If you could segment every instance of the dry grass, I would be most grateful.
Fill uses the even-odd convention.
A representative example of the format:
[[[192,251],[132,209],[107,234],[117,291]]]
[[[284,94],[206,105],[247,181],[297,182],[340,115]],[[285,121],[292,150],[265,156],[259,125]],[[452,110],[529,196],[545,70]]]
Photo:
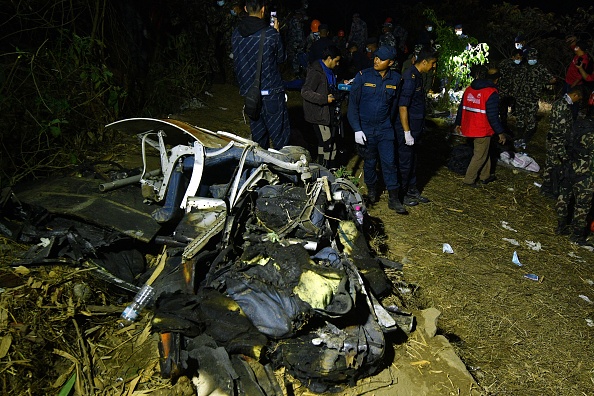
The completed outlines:
[[[387,215],[386,197],[371,212],[383,221],[391,258],[405,263],[404,273],[407,280],[421,285],[413,302],[416,308],[435,307],[441,311],[440,330],[452,343],[486,393],[496,395],[592,395],[594,387],[594,367],[591,340],[594,328],[588,326],[586,319],[594,319],[593,306],[580,298],[580,294],[594,298],[594,288],[591,283],[594,278],[594,253],[570,243],[567,237],[556,236],[553,231],[556,224],[553,202],[539,194],[534,182],[540,182],[539,175],[498,167],[498,181],[475,189],[462,187],[462,177],[450,171],[441,164],[428,164],[429,158],[443,160],[447,131],[435,129],[428,134],[424,151],[421,155],[421,173],[433,170],[424,189],[424,194],[432,199],[432,203],[411,208],[409,216]],[[541,165],[547,115],[543,113],[535,143],[529,152]],[[442,243],[450,243],[455,254],[442,253]],[[526,241],[541,242],[541,251],[532,250]],[[528,273],[538,274],[540,281],[536,282],[522,277]],[[512,264],[513,251],[518,253],[522,267]],[[518,240],[518,247],[502,238]],[[502,227],[504,221],[517,232]]]

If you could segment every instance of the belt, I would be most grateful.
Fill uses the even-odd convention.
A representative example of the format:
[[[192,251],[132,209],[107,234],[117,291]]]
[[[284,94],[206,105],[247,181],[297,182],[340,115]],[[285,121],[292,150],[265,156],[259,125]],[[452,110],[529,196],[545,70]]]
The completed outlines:
[[[275,94],[284,92],[284,87],[280,87],[278,88],[277,88],[261,90],[261,95],[263,96],[267,96]]]

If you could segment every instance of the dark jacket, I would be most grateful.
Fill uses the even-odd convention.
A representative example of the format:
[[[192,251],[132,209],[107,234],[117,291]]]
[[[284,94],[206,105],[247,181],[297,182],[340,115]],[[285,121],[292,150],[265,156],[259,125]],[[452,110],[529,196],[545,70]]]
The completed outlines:
[[[489,98],[486,104],[486,115],[489,123],[497,135],[505,132],[505,129],[499,118],[499,96],[498,92],[494,92]],[[486,79],[474,79],[471,84],[471,88],[478,90],[490,87],[496,87],[493,81]],[[461,102],[457,112],[457,116],[455,122],[457,126],[461,125],[462,111],[462,102]]]
[[[238,26],[234,31],[232,37],[232,43],[233,57],[237,80],[240,88],[240,95],[245,96],[248,90],[252,85],[254,81],[256,72],[260,40],[260,31],[265,28],[265,39],[263,51],[260,86],[262,90],[277,90],[282,91],[283,84],[279,68],[279,64],[286,60],[286,55],[279,32],[269,25],[266,20],[251,16],[247,16],[241,20]]]
[[[301,90],[301,94],[304,100],[303,103],[304,117],[306,121],[313,124],[325,125],[329,126],[331,121],[330,110],[330,106],[328,102],[329,86],[326,75],[319,61],[314,61],[308,68],[305,82]]]

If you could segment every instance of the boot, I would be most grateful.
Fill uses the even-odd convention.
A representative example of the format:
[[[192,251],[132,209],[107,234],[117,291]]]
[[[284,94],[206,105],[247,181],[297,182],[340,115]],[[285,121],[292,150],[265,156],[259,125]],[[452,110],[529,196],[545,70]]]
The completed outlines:
[[[564,219],[558,219],[558,224],[556,229],[555,230],[555,234],[558,235],[568,235],[571,233],[567,220],[563,218]]]
[[[575,228],[570,236],[570,241],[580,246],[585,246],[592,247],[593,245],[589,242],[587,241],[586,234],[585,230],[581,228]]]
[[[376,203],[377,201],[377,194],[376,185],[374,184],[372,185],[368,185],[367,188],[367,200],[370,205],[372,205]]]
[[[388,205],[389,209],[396,211],[396,213],[401,214],[408,214],[407,210],[404,207],[400,201],[398,195],[398,189],[394,189],[396,190],[390,190],[388,191],[389,195]]]
[[[416,187],[417,186],[413,186],[408,189],[408,191],[404,199],[404,203],[405,205],[414,206],[419,203],[427,203],[431,201],[427,198],[421,195],[419,191]],[[410,204],[406,202],[415,202],[414,204]]]

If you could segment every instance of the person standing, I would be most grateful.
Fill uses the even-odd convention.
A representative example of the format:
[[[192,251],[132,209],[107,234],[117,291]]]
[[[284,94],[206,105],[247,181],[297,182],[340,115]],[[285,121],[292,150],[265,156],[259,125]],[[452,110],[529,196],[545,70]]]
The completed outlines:
[[[320,36],[319,29],[319,27],[321,24],[320,20],[315,19],[311,21],[310,28],[310,32],[307,36],[306,38],[305,49],[306,54],[309,54],[311,48],[314,43],[319,40]]]
[[[531,48],[526,51],[526,63],[522,64],[519,77],[521,84],[518,88],[516,103],[516,139],[513,144],[517,148],[525,149],[527,144],[531,139],[536,131],[537,122],[538,104],[540,95],[545,85],[555,83],[556,79],[544,65],[538,63],[538,52],[535,48]]]
[[[540,190],[544,195],[557,198],[559,194],[559,185],[563,176],[561,171],[565,163],[569,161],[568,153],[565,146],[566,138],[571,135],[573,128],[574,120],[572,114],[572,107],[573,103],[579,102],[583,96],[581,87],[572,87],[570,91],[554,102],[551,108],[550,119],[550,128],[546,140],[546,157],[545,164],[542,175],[543,181]]]
[[[501,74],[498,85],[500,98],[500,106],[499,113],[501,121],[507,129],[508,112],[510,107],[514,108],[515,104],[515,99],[517,95],[517,91],[520,84],[519,77],[520,66],[523,57],[521,49],[514,49],[511,57],[503,60],[499,64],[499,69]]]
[[[476,187],[477,177],[484,184],[494,181],[495,177],[491,173],[491,161],[489,153],[492,136],[497,134],[499,143],[504,145],[506,140],[505,129],[499,118],[499,94],[496,86],[501,73],[497,68],[492,67],[480,74],[464,92],[461,102],[459,106],[455,123],[457,132],[472,140],[473,146],[473,156],[466,171],[463,182],[464,186]]]
[[[361,51],[365,48],[368,37],[367,25],[360,17],[360,13],[354,13],[352,17],[352,23],[347,42],[350,44],[356,44],[359,51]]]
[[[426,95],[423,86],[422,73],[428,73],[435,68],[437,60],[437,53],[431,49],[425,48],[418,53],[414,64],[403,73],[399,96],[397,118],[395,125],[399,162],[399,169],[401,177],[401,187],[404,193],[404,204],[412,207],[419,203],[426,203],[430,200],[421,195],[417,187],[416,169],[417,165],[417,149],[424,130],[425,107]]]
[[[388,45],[386,46],[391,46],[397,49],[397,42],[395,37],[392,32],[393,25],[389,22],[385,22],[382,26],[382,34],[379,38],[379,46]]]
[[[274,19],[274,27],[269,26],[268,18],[264,18],[266,11],[263,0],[247,0],[245,8],[248,15],[242,19],[232,36],[232,44],[235,69],[241,95],[245,96],[255,80],[257,67],[261,32],[265,31],[265,40],[263,48],[260,85],[262,96],[262,107],[258,119],[250,119],[250,124],[252,139],[265,149],[270,148],[270,140],[274,149],[280,149],[289,143],[290,131],[288,112],[285,100],[285,95],[279,65],[286,60],[286,56],[279,31],[278,19]]]
[[[320,24],[318,27],[319,38],[311,46],[309,50],[308,57],[308,64],[309,64],[322,58],[322,53],[324,49],[333,44],[332,40],[329,36],[329,26],[325,24]]]
[[[556,205],[558,224],[556,234],[570,234],[570,241],[582,246],[593,246],[586,240],[589,233],[587,217],[592,207],[592,199],[594,192],[594,120],[587,117],[575,121],[572,134],[567,139],[565,144],[568,152],[569,161],[564,163],[566,176],[560,186],[560,190]]]
[[[338,66],[341,59],[340,51],[335,45],[330,45],[323,50],[319,59],[311,63],[307,71],[306,79],[301,91],[303,102],[304,117],[307,122],[311,123],[318,141],[317,156],[317,162],[327,168],[331,168],[336,156],[336,136],[340,120],[336,118],[336,98],[333,94],[337,91],[337,80],[333,70]]]
[[[565,80],[565,94],[573,87],[583,85],[586,79],[580,70],[589,70],[591,67],[590,63],[593,61],[588,56],[586,44],[584,41],[580,40],[573,45],[574,56],[567,69]],[[574,119],[578,116],[580,105],[578,101],[572,105],[572,112]]]
[[[301,77],[303,70],[301,69],[306,67],[307,62],[304,61],[305,57],[305,41],[306,39],[303,24],[306,18],[305,10],[298,9],[290,19],[288,23],[287,33],[286,37],[288,58],[291,63],[293,73],[296,78]]]
[[[399,200],[398,195],[398,177],[395,156],[393,117],[396,111],[398,85],[401,78],[400,74],[390,69],[396,56],[396,50],[392,47],[384,46],[375,51],[374,66],[358,72],[355,76],[350,93],[347,116],[350,124],[355,132],[355,140],[359,153],[364,161],[364,179],[368,192],[368,200],[371,205],[377,201],[377,187],[378,177],[376,169],[379,160],[381,167],[384,183],[389,193],[388,207],[400,214],[408,213]]]

